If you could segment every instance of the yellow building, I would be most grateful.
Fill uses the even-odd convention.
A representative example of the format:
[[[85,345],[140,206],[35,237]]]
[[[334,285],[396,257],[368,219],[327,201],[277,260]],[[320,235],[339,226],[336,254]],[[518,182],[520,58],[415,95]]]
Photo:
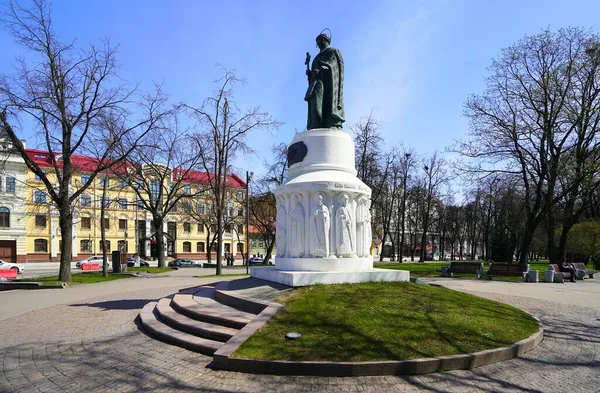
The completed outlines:
[[[138,254],[143,258],[157,257],[153,239],[152,215],[144,209],[144,205],[133,188],[124,180],[114,175],[106,176],[106,194],[103,199],[105,174],[98,174],[93,183],[74,203],[73,240],[73,262],[102,253],[101,230],[101,205],[105,203],[106,246],[108,251],[121,250],[131,256]],[[207,174],[194,171],[186,172],[186,181],[176,179],[177,169],[167,182],[177,183],[184,195],[178,204],[166,217],[163,228],[165,235],[165,255],[175,258],[207,259],[208,246],[214,238],[215,227],[211,227],[211,196],[206,182]],[[62,240],[58,223],[58,211],[53,207],[44,185],[31,171],[27,169],[25,190],[26,218],[26,258],[27,262],[60,261],[60,244]],[[244,213],[241,202],[245,199],[245,182],[235,174],[227,179],[228,195],[228,221],[223,238],[223,251],[234,255],[244,252],[245,242],[243,219]],[[94,167],[94,159],[81,156],[72,156],[73,166],[80,170],[72,179],[73,191],[78,190],[84,184]],[[56,181],[49,153],[41,150],[27,149],[29,156],[47,170],[47,177],[52,182]],[[213,244],[213,258],[215,258],[216,244]],[[172,184],[162,184],[165,189]]]

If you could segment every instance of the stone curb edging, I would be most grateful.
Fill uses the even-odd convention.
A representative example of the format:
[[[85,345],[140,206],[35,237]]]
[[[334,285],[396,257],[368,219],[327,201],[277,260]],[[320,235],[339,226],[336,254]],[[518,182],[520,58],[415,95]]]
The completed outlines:
[[[4,291],[22,289],[34,290],[37,289],[65,289],[68,285],[65,283],[58,284],[44,285],[38,282],[4,282],[0,284],[0,291]]]
[[[543,328],[539,319],[532,316],[539,324],[539,330],[527,338],[508,346],[467,354],[399,361],[349,362],[320,362],[265,360],[234,358],[232,356],[239,346],[284,306],[275,303],[259,301],[233,294],[222,287],[229,301],[239,297],[242,302],[254,301],[258,303],[270,303],[260,314],[242,329],[224,345],[214,353],[211,365],[219,369],[248,373],[261,374],[327,376],[335,377],[352,376],[412,375],[463,369],[471,369],[485,365],[512,359],[536,348],[543,339]]]

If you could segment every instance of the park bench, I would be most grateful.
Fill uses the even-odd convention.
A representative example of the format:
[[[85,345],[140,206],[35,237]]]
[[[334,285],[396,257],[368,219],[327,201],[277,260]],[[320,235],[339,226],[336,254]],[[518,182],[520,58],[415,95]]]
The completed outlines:
[[[574,263],[572,264],[577,272],[578,278],[583,278],[587,274],[589,278],[593,278],[593,276],[595,272],[595,270],[591,269],[587,269],[586,265],[584,263],[578,262],[579,263]],[[579,273],[579,272],[583,272],[584,273]]]
[[[483,272],[483,263],[473,262],[468,262],[452,261],[448,267],[442,267],[442,276],[447,277],[453,277],[453,273],[475,273],[478,280],[480,278]]]
[[[522,264],[500,263],[495,262],[490,264],[489,268],[486,273],[486,278],[490,280],[495,276],[519,276],[525,279],[529,271],[529,264]]]
[[[15,268],[10,268],[12,269],[4,269],[0,270],[0,278],[13,279],[17,278],[18,272],[19,271]]]
[[[563,283],[565,278],[566,279],[570,279],[571,277],[571,273],[566,271],[562,272],[561,272],[559,267],[558,264],[548,264],[548,270],[553,270],[554,272],[554,282],[558,282]]]

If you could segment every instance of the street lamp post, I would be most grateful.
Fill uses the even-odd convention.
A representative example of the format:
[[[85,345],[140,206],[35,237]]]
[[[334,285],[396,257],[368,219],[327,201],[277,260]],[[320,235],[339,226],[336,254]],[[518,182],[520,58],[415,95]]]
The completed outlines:
[[[250,188],[249,187],[253,174],[253,172],[246,171],[246,236],[245,241],[246,239],[246,245],[245,249],[246,253],[246,274],[250,273],[249,272],[249,257],[250,243],[249,220],[249,192]]]

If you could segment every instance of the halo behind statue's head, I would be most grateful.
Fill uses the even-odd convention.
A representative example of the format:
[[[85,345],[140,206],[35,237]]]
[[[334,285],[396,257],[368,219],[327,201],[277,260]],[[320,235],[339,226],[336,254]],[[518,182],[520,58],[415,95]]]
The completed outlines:
[[[318,41],[322,39],[323,40],[324,40],[330,44],[331,42],[331,30],[328,28],[324,28],[321,33],[317,36],[316,40]],[[326,33],[326,31],[329,31],[329,34]]]

